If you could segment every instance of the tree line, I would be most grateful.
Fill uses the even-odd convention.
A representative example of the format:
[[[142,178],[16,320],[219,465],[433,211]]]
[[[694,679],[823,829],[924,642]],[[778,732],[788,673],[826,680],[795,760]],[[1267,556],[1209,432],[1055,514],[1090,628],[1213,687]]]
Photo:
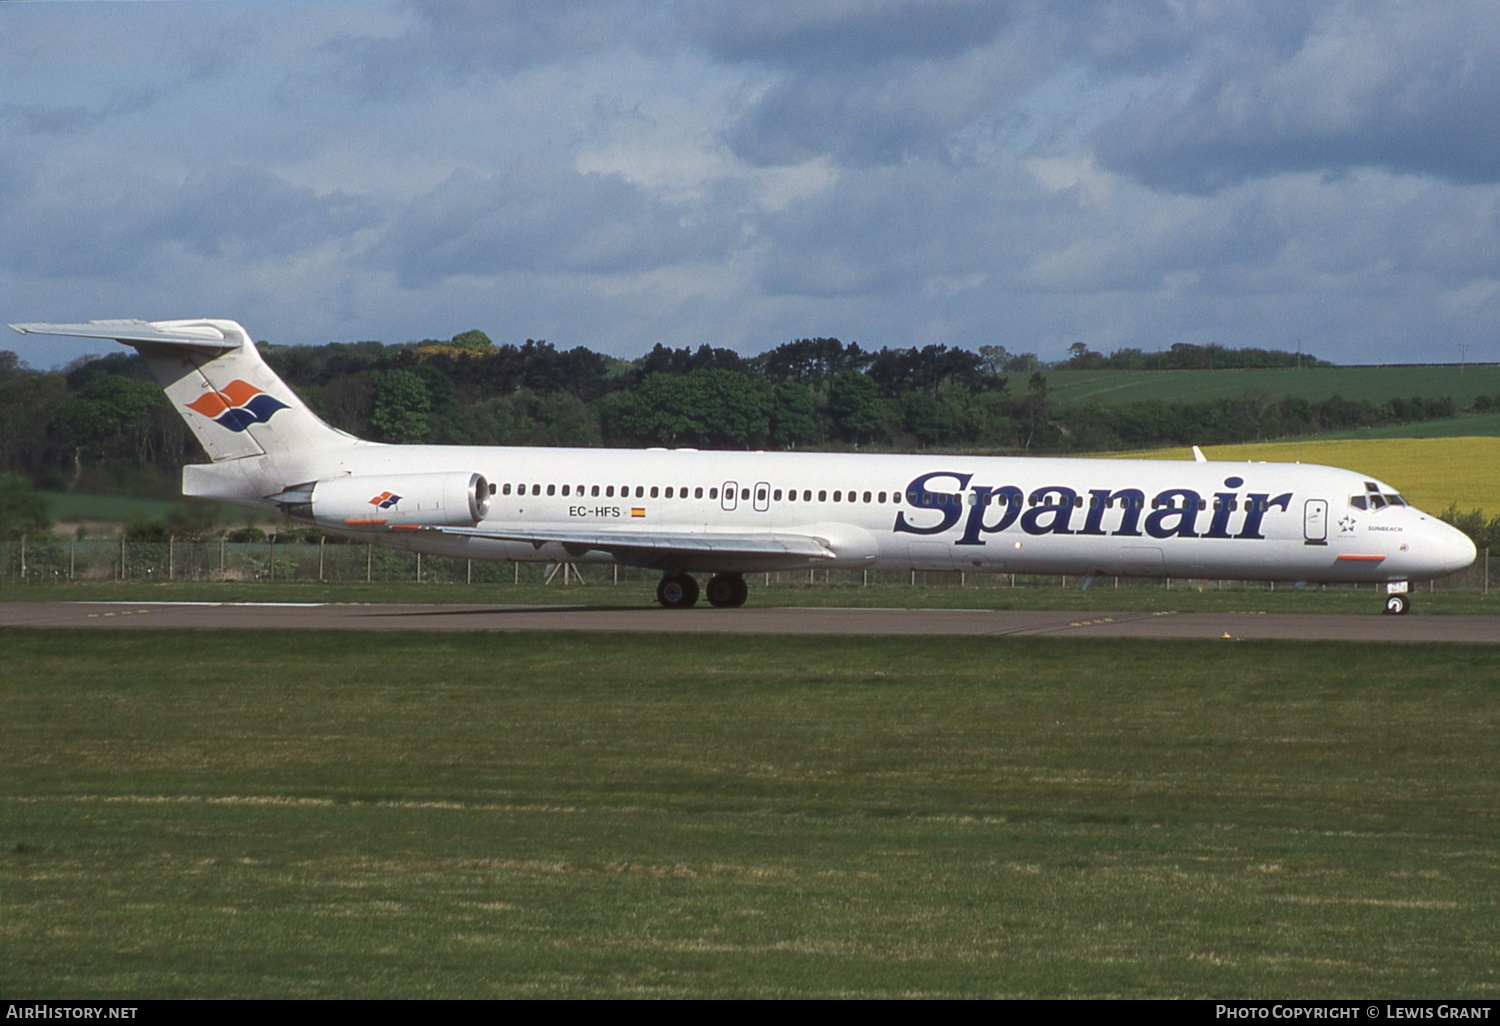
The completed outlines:
[[[260,346],[267,361],[325,420],[354,434],[392,443],[425,443],[916,451],[934,448],[1004,453],[1094,451],[1168,445],[1223,444],[1448,417],[1462,411],[1448,398],[1419,397],[1382,402],[1334,397],[1321,401],[1251,394],[1207,401],[1153,401],[1061,407],[1050,401],[1046,366],[1035,355],[987,345],[972,351],[941,345],[871,350],[833,338],[798,338],[752,358],[709,345],[673,349],[659,344],[636,361],[622,361],[581,347],[562,350],[543,340],[499,345],[476,329],[449,338],[394,346],[375,342]],[[205,458],[183,423],[133,352],[86,359],[54,372],[31,371],[11,352],[0,351],[0,472],[48,489],[151,495],[175,495],[180,465]],[[1178,345],[1162,355],[1123,349],[1103,358],[1078,344],[1057,367],[1075,369],[1101,359],[1122,367],[1158,357],[1164,367],[1325,365],[1310,355]],[[1498,397],[1480,397],[1473,409],[1500,408]]]

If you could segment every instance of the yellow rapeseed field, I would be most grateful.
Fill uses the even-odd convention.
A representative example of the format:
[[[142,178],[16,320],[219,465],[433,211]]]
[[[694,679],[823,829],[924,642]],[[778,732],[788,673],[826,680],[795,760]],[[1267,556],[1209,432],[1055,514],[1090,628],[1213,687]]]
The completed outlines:
[[[1455,503],[1461,513],[1480,508],[1493,516],[1500,512],[1500,437],[1459,437],[1424,439],[1386,439],[1280,442],[1203,447],[1209,460],[1291,462],[1316,463],[1363,472],[1395,488],[1412,503],[1426,511],[1438,514]],[[1177,448],[1143,453],[1117,454],[1122,458],[1192,459],[1190,450]]]

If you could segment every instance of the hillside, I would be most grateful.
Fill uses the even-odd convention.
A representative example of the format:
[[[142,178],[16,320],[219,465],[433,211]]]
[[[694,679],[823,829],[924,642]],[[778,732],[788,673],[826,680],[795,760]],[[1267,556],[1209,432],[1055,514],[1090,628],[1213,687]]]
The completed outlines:
[[[1209,460],[1313,463],[1350,469],[1371,475],[1398,489],[1409,501],[1427,512],[1439,513],[1455,503],[1461,513],[1473,510],[1500,511],[1500,437],[1460,437],[1327,440],[1312,440],[1204,447]],[[1124,458],[1193,459],[1189,449],[1175,448],[1142,453],[1119,454]]]
[[[1334,395],[1377,402],[1406,397],[1450,397],[1462,407],[1471,407],[1476,396],[1500,394],[1500,363],[1460,367],[1453,365],[1338,367],[1299,370],[1280,368],[1228,370],[1092,371],[1046,370],[1050,402],[1061,407],[1154,400],[1197,401],[1235,397],[1254,392],[1277,398],[1288,395],[1313,401],[1325,400]],[[1024,382],[1012,375],[1011,391],[1024,390]]]

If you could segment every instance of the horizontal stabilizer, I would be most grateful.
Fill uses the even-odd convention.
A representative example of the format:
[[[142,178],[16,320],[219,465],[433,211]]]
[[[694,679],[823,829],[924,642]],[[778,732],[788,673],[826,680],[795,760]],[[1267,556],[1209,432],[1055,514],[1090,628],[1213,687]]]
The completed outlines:
[[[178,321],[150,322],[138,320],[100,320],[74,324],[39,323],[11,324],[11,328],[23,334],[38,334],[113,340],[130,345],[153,345],[178,346],[211,351],[233,350],[240,347],[242,339],[234,338],[213,323],[201,321]]]

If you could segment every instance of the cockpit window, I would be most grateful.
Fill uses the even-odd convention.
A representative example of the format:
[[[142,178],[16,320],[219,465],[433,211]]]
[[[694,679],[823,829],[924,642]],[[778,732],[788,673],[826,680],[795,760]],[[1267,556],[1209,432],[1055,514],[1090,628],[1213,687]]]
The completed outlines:
[[[1378,510],[1388,506],[1404,507],[1409,505],[1404,498],[1394,492],[1384,492],[1381,485],[1372,481],[1365,481],[1365,494],[1350,496],[1349,503],[1351,507],[1362,510],[1367,509]]]

